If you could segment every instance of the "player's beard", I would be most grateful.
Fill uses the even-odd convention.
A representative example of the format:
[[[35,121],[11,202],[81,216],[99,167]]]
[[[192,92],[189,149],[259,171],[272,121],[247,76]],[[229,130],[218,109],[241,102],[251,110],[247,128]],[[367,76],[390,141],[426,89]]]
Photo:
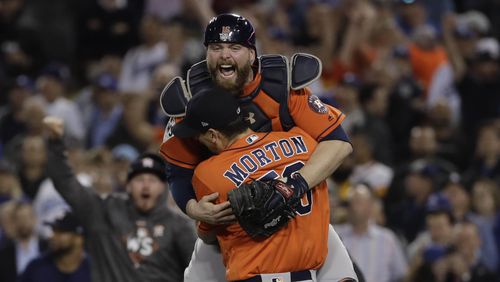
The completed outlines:
[[[209,70],[212,80],[220,87],[226,90],[235,95],[239,95],[243,89],[252,70],[251,66],[250,61],[248,61],[241,67],[236,64],[232,64],[235,69],[235,79],[226,79],[222,78],[219,70],[220,66],[228,63],[223,62],[219,62],[215,65],[209,65]]]

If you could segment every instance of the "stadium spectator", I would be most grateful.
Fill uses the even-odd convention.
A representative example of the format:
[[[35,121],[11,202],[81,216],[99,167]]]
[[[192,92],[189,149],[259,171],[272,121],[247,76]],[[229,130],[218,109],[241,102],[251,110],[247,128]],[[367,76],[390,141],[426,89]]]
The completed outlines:
[[[378,149],[372,151],[374,159],[387,165],[392,164],[392,152],[393,142],[389,127],[385,119],[388,107],[388,96],[389,94],[386,88],[382,86],[374,84],[367,84],[361,88],[359,99],[361,106],[363,110],[364,122],[356,127],[355,130],[363,132],[368,136],[374,148]]]
[[[457,174],[452,174],[449,181],[445,185],[442,189],[443,193],[449,201],[451,205],[451,214],[455,222],[461,222],[469,220],[471,204],[471,198],[465,186],[459,180]]]
[[[352,173],[350,177],[350,180],[353,185],[364,183],[370,186],[376,196],[383,199],[391,183],[393,175],[392,169],[386,165],[374,159],[374,155],[376,150],[375,143],[366,134],[360,133],[355,133],[351,135],[352,145],[358,149],[353,154],[355,161],[355,165]]]
[[[7,202],[11,200],[20,199],[22,195],[22,191],[20,181],[15,170],[14,166],[5,160],[0,160],[0,204]]]
[[[0,206],[0,249],[3,249],[4,246],[11,243],[11,241],[15,236],[15,231],[14,216],[13,212],[16,206],[16,200],[12,200],[3,203]]]
[[[28,136],[23,139],[20,153],[21,159],[18,169],[18,173],[22,188],[25,196],[32,200],[35,198],[41,184],[46,179],[47,149],[43,137],[39,136]]]
[[[116,1],[118,0],[104,1],[93,0],[91,1],[79,1],[76,12],[77,48],[77,53],[79,61],[84,67],[89,63],[100,60],[104,55],[112,55],[123,56],[129,49],[138,44],[139,40],[138,32],[139,24],[142,14],[142,1]]]
[[[430,107],[427,112],[427,117],[429,125],[432,127],[435,133],[437,144],[437,155],[449,162],[455,164],[460,169],[464,169],[467,161],[469,157],[463,151],[466,145],[462,132],[458,124],[453,121],[452,114],[450,107],[446,101],[441,101]]]
[[[80,112],[73,101],[66,98],[67,92],[66,86],[69,82],[70,76],[69,68],[59,63],[51,63],[44,68],[37,80],[38,91],[40,92],[38,97],[42,101],[46,113],[60,118],[66,121],[67,138],[73,139],[79,142],[83,142],[85,137],[85,129]]]
[[[337,225],[336,229],[353,259],[359,266],[367,282],[384,281],[398,281],[404,278],[407,272],[407,264],[403,249],[399,241],[393,232],[386,228],[378,225],[373,222],[374,218],[374,205],[375,199],[368,187],[364,185],[357,185],[353,188],[349,203],[349,224],[343,225]]]
[[[493,179],[498,183],[500,183],[500,129],[492,121],[491,123],[487,123],[481,126],[479,130],[475,148],[475,153],[473,158],[470,163],[469,167],[464,171],[464,176],[466,183],[470,185],[476,179],[484,177]]]
[[[498,185],[493,180],[479,178],[472,186],[472,212],[469,217],[470,221],[476,225],[478,229],[481,241],[481,252],[482,262],[487,266],[489,270],[496,271],[498,275],[498,267],[499,259],[498,246],[499,242],[496,241],[494,237],[495,219],[499,217],[500,197]]]
[[[3,2],[0,10],[0,59],[3,63],[0,66],[0,80],[5,81],[1,74],[4,73],[11,78],[22,74],[35,75],[44,63],[45,59],[45,55],[43,51],[40,47],[41,43],[41,39],[34,26],[30,24],[30,16],[28,10],[27,4],[25,0],[11,0]],[[0,85],[4,84],[0,81]]]
[[[96,148],[104,146],[109,136],[114,132],[122,118],[123,112],[123,108],[119,101],[118,82],[111,74],[105,73],[101,73],[96,79],[94,83],[93,99],[94,101],[91,113],[87,122],[88,126],[87,138],[88,140],[88,148]]]
[[[425,227],[425,218],[427,201],[436,188],[435,180],[436,176],[436,172],[432,166],[423,162],[416,162],[411,164],[408,172],[403,179],[402,186],[396,189],[402,189],[402,198],[394,202],[388,201],[397,199],[386,196],[388,224],[403,235],[408,242],[413,241],[416,237]]]
[[[165,166],[160,157],[154,154],[143,154],[131,164],[127,178],[127,195],[111,194],[106,197],[99,196],[95,191],[81,187],[66,161],[62,139],[64,129],[63,120],[52,117],[43,120],[49,135],[49,165],[48,173],[54,183],[56,189],[70,205],[75,215],[85,229],[85,237],[88,243],[88,249],[92,262],[92,281],[181,281],[185,269],[189,262],[195,239],[194,228],[190,221],[171,211],[166,204]]]
[[[16,202],[12,211],[13,221],[13,238],[0,248],[0,264],[3,266],[0,269],[0,280],[7,282],[14,282],[25,269],[29,262],[38,256],[42,251],[43,245],[37,236],[36,232],[36,216],[30,203],[26,202]]]
[[[152,16],[145,16],[142,20],[140,27],[140,32],[143,43],[142,44],[127,51],[123,61],[122,70],[119,80],[118,87],[120,91],[130,93],[143,95],[149,85],[154,69],[159,65],[167,61],[169,57],[167,44],[162,39],[162,32],[164,25],[159,18]]]
[[[419,264],[423,258],[424,262],[428,257],[426,257],[432,249],[437,250],[439,249],[444,251],[451,246],[453,238],[453,230],[454,222],[451,213],[451,204],[444,194],[440,193],[435,193],[430,196],[426,204],[425,227],[426,227],[408,246],[408,256],[412,265],[412,268],[416,268],[415,264]]]
[[[497,281],[497,274],[487,268],[481,258],[480,251],[482,242],[481,242],[477,226],[471,223],[464,222],[458,225],[457,226],[454,231],[454,244],[456,248],[455,252],[447,256],[448,264],[448,269],[447,278],[453,281],[453,280],[477,282],[490,282]]]
[[[48,246],[49,252],[31,261],[23,272],[18,281],[21,282],[43,282],[47,281],[56,282],[63,282],[67,281],[78,282],[90,282],[90,264],[89,259],[84,252],[83,228],[78,223],[76,219],[72,214],[68,212],[62,217],[51,223],[45,223],[51,226],[53,233],[48,242]]]
[[[0,147],[6,144],[17,135],[26,132],[26,126],[22,118],[22,109],[24,101],[32,94],[33,87],[32,82],[28,77],[23,75],[24,76],[19,76],[14,79],[7,88],[6,91],[8,98],[7,105],[6,105],[0,109]]]
[[[121,144],[116,146],[111,150],[112,156],[112,168],[114,179],[114,191],[125,192],[125,189],[127,181],[127,175],[128,169],[130,165],[133,161],[139,157],[139,152],[134,148],[128,144]]]

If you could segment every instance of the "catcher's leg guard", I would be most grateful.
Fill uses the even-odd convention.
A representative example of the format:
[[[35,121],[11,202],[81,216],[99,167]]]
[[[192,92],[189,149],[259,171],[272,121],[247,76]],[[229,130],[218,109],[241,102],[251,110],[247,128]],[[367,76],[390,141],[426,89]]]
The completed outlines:
[[[201,239],[197,239],[189,266],[185,269],[184,276],[184,282],[217,282],[226,281],[225,276],[225,268],[222,261],[222,256],[218,246],[205,244]]]
[[[351,281],[358,281],[358,278],[354,270],[353,264],[345,247],[340,238],[331,225],[329,226],[328,241],[328,254],[324,264],[317,272],[317,282],[328,282]]]

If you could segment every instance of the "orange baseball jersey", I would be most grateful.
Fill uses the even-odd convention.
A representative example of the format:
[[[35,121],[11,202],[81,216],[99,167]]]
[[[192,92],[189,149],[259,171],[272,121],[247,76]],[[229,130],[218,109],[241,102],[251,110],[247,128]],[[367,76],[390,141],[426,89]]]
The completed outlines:
[[[327,241],[329,221],[329,208],[328,189],[324,181],[304,195],[298,208],[296,218],[290,221],[286,227],[264,240],[254,240],[246,234],[239,224],[217,227],[201,222],[198,227],[199,232],[208,232],[214,228],[220,245],[226,270],[226,278],[230,281],[246,279],[259,274],[297,271],[321,268],[327,254]],[[237,141],[224,151],[200,163],[195,170],[192,182],[198,199],[214,192],[219,192],[218,203],[227,201],[227,192],[253,179],[270,179],[288,176],[302,167],[310,157],[316,146],[317,142],[300,128],[295,127],[288,132],[253,133]]]
[[[337,109],[328,105],[324,105],[316,96],[312,95],[308,89],[306,88],[299,90],[291,90],[288,103],[289,111],[295,125],[305,130],[309,135],[318,140],[327,135],[339,126],[344,119],[344,115]],[[184,144],[185,141],[174,136],[169,132],[174,124],[169,122],[165,135],[164,141],[160,148],[160,152],[167,161],[178,166],[190,169],[194,169],[198,163],[206,158],[199,154],[201,145],[190,144],[188,145]],[[251,102],[255,104],[262,111],[264,116],[271,120],[272,131],[283,131],[279,117],[279,103],[272,98],[261,89],[256,96],[251,99]],[[244,88],[243,94],[240,98],[241,103],[249,103],[245,100],[258,88],[261,81],[261,77],[258,73],[254,80]],[[260,130],[252,127],[258,117],[255,113],[249,112],[246,118],[249,122],[253,130]]]

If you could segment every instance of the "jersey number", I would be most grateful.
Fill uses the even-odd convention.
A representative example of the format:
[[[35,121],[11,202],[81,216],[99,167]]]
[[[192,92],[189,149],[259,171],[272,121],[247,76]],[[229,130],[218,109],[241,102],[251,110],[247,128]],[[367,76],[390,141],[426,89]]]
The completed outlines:
[[[297,161],[285,167],[280,175],[274,170],[270,171],[263,176],[258,179],[266,182],[266,180],[277,179],[281,177],[285,178],[286,177],[290,177],[291,174],[301,169],[305,164],[301,161]],[[313,200],[312,197],[312,191],[308,190],[306,193],[306,197],[301,199],[301,203],[297,208],[296,213],[301,216],[304,216],[310,213],[312,209]]]

